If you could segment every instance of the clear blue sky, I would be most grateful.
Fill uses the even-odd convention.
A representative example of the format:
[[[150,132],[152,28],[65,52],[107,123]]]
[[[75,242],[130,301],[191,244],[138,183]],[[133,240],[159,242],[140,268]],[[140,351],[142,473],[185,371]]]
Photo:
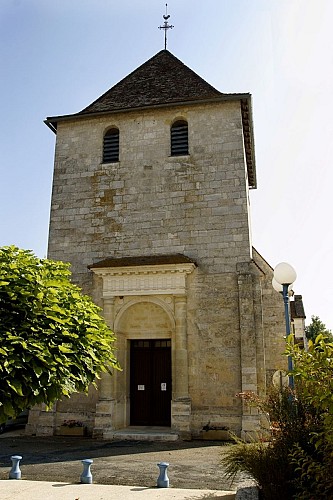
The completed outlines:
[[[332,262],[333,248],[331,195],[333,178],[332,152],[333,144],[333,102],[331,95],[333,84],[333,37],[332,32],[333,0],[169,0],[168,7],[174,29],[169,31],[168,49],[221,92],[250,92],[253,96],[254,127],[256,147],[258,189],[251,192],[253,244],[273,267],[280,261],[288,261],[296,268],[298,277],[294,287],[295,293],[302,294],[309,323],[311,315],[317,315],[333,330],[333,275]],[[0,209],[0,245],[14,244],[23,248],[29,248],[42,257],[46,255],[55,135],[42,123],[46,116],[76,113],[164,47],[163,32],[157,29],[163,21],[165,0],[0,0],[1,113],[0,150],[1,154]]]

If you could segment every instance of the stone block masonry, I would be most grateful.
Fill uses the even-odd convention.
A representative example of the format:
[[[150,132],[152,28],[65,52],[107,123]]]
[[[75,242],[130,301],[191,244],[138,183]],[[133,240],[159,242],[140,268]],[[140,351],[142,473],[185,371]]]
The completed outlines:
[[[283,335],[279,330],[284,314],[277,314],[277,302],[272,302],[271,269],[252,248],[249,224],[248,189],[240,100],[216,102],[122,112],[62,121],[58,122],[49,240],[49,257],[71,262],[74,280],[102,306],[108,323],[116,331],[118,355],[124,371],[112,377],[103,376],[99,384],[99,390],[86,400],[80,395],[67,402],[60,402],[53,420],[56,426],[65,413],[72,415],[75,404],[86,417],[85,424],[94,435],[109,436],[130,424],[130,342],[134,339],[171,339],[172,353],[172,381],[171,426],[184,439],[202,436],[203,427],[226,428],[238,433],[251,432],[259,419],[245,408],[236,394],[244,390],[265,391],[267,379],[282,363],[281,358]],[[108,258],[172,255],[180,254],[192,260],[193,266],[183,279],[183,285],[174,292],[178,268],[171,269],[167,279],[157,279],[158,272],[150,268],[140,274],[141,297],[126,276],[137,271],[124,268],[117,278],[109,269],[93,275],[87,266]],[[180,118],[188,123],[189,154],[184,156],[170,156],[170,126]],[[108,127],[117,127],[119,131],[119,162],[102,164],[103,136]],[[122,293],[115,293],[117,279],[123,284]]]
[[[87,273],[86,265],[108,256],[183,253],[205,262],[207,272],[232,272],[236,261],[249,260],[251,254],[247,216],[246,181],[239,102],[228,102],[218,105],[202,105],[172,109],[135,112],[73,122],[63,122],[58,124],[49,248],[49,256],[71,261],[75,279],[80,282]],[[170,125],[178,117],[185,117],[189,124],[189,157],[170,157]],[[112,164],[102,164],[102,143],[104,130],[111,125],[118,126],[120,133],[120,162]],[[238,224],[237,229],[232,228],[231,224]]]

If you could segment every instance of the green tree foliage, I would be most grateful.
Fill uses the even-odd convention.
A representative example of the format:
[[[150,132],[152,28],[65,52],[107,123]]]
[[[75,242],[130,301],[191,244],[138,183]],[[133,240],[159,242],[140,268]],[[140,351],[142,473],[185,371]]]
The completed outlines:
[[[302,397],[295,398],[293,392],[287,387],[276,388],[271,387],[266,397],[261,398],[252,393],[244,393],[239,396],[250,406],[257,408],[262,416],[268,418],[268,426],[264,425],[261,431],[255,436],[250,436],[253,442],[247,443],[236,438],[236,444],[231,446],[224,454],[222,461],[227,476],[233,479],[237,473],[243,473],[251,475],[255,480],[260,488],[262,498],[266,500],[291,500],[297,497],[297,486],[295,480],[298,475],[290,459],[290,454],[296,445],[310,454],[315,452],[314,446],[309,439],[310,434],[319,428],[320,418],[316,410],[305,403]]]
[[[318,335],[321,334],[329,341],[332,342],[333,340],[333,336],[331,331],[327,329],[325,324],[322,322],[318,316],[312,316],[310,325],[309,325],[305,327],[305,331],[307,339],[311,340],[314,342]]]
[[[38,258],[30,251],[13,247],[0,247],[0,423],[17,414],[24,409],[42,402],[49,406],[56,400],[75,392],[86,392],[89,386],[102,371],[110,371],[114,368],[118,368],[113,345],[115,338],[100,315],[100,310],[89,297],[82,294],[79,288],[70,282],[69,264],[61,262]]]
[[[288,339],[287,353],[293,357],[294,363],[294,374],[296,386],[301,388],[302,398],[308,406],[314,408],[320,418],[320,425],[309,436],[309,440],[314,449],[312,453],[303,446],[295,446],[291,452],[290,459],[297,472],[296,482],[299,493],[297,498],[301,500],[322,499],[333,498],[333,479],[332,475],[333,469],[333,342],[329,342],[324,335],[319,334],[314,342],[309,341],[308,351],[300,349],[298,345],[293,345],[292,338]]]
[[[262,415],[267,415],[270,423],[269,433],[257,437],[269,438],[267,443],[259,442],[249,443],[241,442],[231,447],[222,460],[228,476],[232,478],[237,473],[241,472],[249,474],[256,480],[261,489],[264,500],[294,499],[301,500],[324,500],[333,499],[333,345],[323,335],[318,335],[313,343],[310,339],[307,351],[294,344],[292,335],[287,340],[286,355],[293,357],[295,386],[294,392],[288,388],[271,389],[265,399],[251,393],[245,393],[240,396],[250,405],[256,407]]]
[[[333,445],[333,342],[329,342],[321,333],[317,337],[314,342],[309,341],[308,346],[308,350],[301,349],[298,345],[293,343],[292,337],[288,338],[287,349],[287,354],[292,356],[294,363],[294,367],[293,372],[296,384],[302,388],[302,397],[319,411],[323,418],[325,426],[325,438]]]

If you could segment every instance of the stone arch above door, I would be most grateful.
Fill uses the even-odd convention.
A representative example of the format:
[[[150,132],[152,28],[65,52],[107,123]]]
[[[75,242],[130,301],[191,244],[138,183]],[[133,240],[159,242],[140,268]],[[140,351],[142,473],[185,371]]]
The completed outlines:
[[[116,314],[114,325],[114,331],[120,334],[125,334],[129,337],[133,338],[139,336],[150,338],[155,337],[171,338],[175,328],[175,321],[173,312],[170,306],[163,301],[156,298],[144,297],[132,298],[124,304]]]

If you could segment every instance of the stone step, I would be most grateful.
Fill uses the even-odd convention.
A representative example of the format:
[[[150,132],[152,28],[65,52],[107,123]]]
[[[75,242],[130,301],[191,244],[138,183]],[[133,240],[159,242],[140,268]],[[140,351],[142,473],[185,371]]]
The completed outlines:
[[[111,440],[144,441],[177,441],[179,437],[178,433],[167,428],[141,427],[128,427],[128,428],[117,430],[104,430],[103,439]]]

